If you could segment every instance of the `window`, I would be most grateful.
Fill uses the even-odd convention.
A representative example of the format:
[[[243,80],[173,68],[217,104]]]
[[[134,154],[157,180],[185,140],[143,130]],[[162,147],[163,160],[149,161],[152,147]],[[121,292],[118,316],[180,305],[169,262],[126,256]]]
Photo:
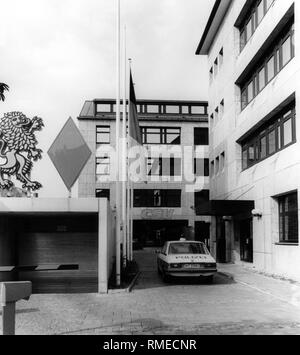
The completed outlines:
[[[216,58],[214,62],[214,76],[216,77],[218,73],[218,58]]]
[[[210,175],[212,178],[215,174],[215,165],[213,160],[210,165]]]
[[[223,172],[225,168],[225,152],[223,152],[220,156],[220,171]]]
[[[190,113],[189,106],[182,106],[181,109],[181,113],[184,114],[189,114]]]
[[[110,174],[110,157],[100,157],[96,158],[96,180],[98,181],[104,176],[109,176]]]
[[[220,68],[221,68],[223,64],[223,60],[224,54],[223,48],[222,48],[219,53],[219,64]]]
[[[106,199],[110,200],[110,190],[108,189],[97,189],[96,192],[96,198],[108,198]]]
[[[204,190],[196,192],[195,193],[194,197],[195,199],[195,205],[196,213],[197,215],[197,210],[201,205],[210,201],[210,194],[209,190]]]
[[[212,66],[209,72],[209,77],[211,83],[213,79],[213,68]]]
[[[293,104],[271,119],[257,131],[253,133],[251,137],[242,143],[242,158],[243,162],[242,165],[244,170],[287,147],[296,142],[296,132],[295,109],[295,102]]]
[[[247,43],[249,41],[261,22],[268,11],[274,0],[257,0],[256,2],[255,0],[253,5],[250,9],[243,22],[240,28],[240,47],[241,51],[243,50]]]
[[[194,159],[194,174],[199,177],[208,177],[209,175],[209,159]]]
[[[147,113],[159,113],[159,106],[157,105],[148,105],[146,106],[147,110]]]
[[[282,33],[284,34],[276,40],[274,45],[263,55],[261,60],[241,86],[241,109],[244,110],[247,105],[265,88],[267,84],[271,82],[274,77],[288,64],[295,55],[294,44],[294,25],[290,23]]]
[[[194,131],[194,145],[197,146],[205,146],[209,145],[209,129],[207,128],[195,128]]]
[[[215,175],[218,175],[220,171],[220,159],[218,156],[215,161]]]
[[[203,115],[206,114],[206,110],[205,106],[192,106],[191,111],[192,115],[193,114]]]
[[[96,129],[96,144],[99,145],[106,144],[110,144],[110,126],[97,126]]]
[[[148,158],[147,161],[147,170],[148,176],[170,177],[181,176],[182,174],[182,162],[180,158]]]
[[[111,104],[98,104],[97,103],[96,108],[97,113],[110,113],[111,111]]]
[[[279,210],[279,233],[280,243],[299,243],[298,228],[298,192],[286,195],[285,195],[278,198]]]
[[[219,112],[220,110],[219,114],[220,112],[220,118],[222,118],[224,114],[224,99],[223,99],[220,104],[220,107]]]
[[[166,128],[156,127],[158,128],[152,127],[142,127],[141,130],[142,130],[143,144],[154,145],[158,144],[159,145],[180,145],[181,143],[181,129],[179,128]]]
[[[168,105],[167,107],[166,105],[166,113],[169,114],[179,114],[179,106]]]
[[[134,190],[134,208],[169,208],[181,208],[181,190]]]

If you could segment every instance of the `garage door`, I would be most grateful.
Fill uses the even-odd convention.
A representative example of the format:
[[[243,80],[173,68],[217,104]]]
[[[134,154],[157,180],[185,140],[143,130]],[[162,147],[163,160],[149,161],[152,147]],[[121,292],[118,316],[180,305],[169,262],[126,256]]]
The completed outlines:
[[[78,265],[79,270],[51,271],[25,271],[19,272],[19,281],[33,281],[33,293],[90,293],[97,292],[98,284],[98,236],[97,232],[88,231],[86,232],[82,231],[76,232],[71,230],[79,223],[71,220],[66,221],[49,219],[43,219],[44,223],[52,223],[47,225],[31,227],[32,225],[25,227],[23,233],[19,231],[18,236],[18,266],[66,265]],[[29,231],[33,229],[40,229],[40,231]],[[46,232],[47,228],[51,231]],[[64,225],[62,228],[62,221]]]

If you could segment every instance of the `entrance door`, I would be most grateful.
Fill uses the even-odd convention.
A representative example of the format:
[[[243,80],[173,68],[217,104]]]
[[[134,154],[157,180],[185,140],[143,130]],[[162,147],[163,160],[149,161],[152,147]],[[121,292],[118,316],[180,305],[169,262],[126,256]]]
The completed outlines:
[[[226,240],[225,225],[225,221],[220,217],[218,217],[217,220],[217,262],[222,263],[226,263]]]
[[[253,230],[252,219],[248,219],[240,222],[240,241],[241,257],[241,261],[252,263],[253,263]]]
[[[209,223],[201,222],[195,222],[195,240],[203,243],[206,245],[209,250],[210,248],[210,225]]]

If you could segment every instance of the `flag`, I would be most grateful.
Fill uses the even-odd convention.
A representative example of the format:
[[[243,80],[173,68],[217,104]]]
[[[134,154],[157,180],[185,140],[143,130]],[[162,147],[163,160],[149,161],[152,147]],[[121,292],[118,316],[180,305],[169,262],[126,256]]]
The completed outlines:
[[[129,121],[128,125],[129,149],[129,157],[130,167],[129,176],[133,182],[146,182],[147,179],[146,174],[146,152],[143,146],[143,142],[141,130],[139,124],[138,114],[137,109],[137,104],[132,74],[130,70],[130,83],[129,106]]]

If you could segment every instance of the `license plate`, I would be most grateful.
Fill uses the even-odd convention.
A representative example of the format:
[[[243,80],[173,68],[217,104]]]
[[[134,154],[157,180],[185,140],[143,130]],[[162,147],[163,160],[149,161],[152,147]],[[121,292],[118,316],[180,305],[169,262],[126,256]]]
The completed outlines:
[[[186,269],[200,269],[201,267],[201,266],[194,264],[196,265],[190,264],[188,264],[183,267]]]

